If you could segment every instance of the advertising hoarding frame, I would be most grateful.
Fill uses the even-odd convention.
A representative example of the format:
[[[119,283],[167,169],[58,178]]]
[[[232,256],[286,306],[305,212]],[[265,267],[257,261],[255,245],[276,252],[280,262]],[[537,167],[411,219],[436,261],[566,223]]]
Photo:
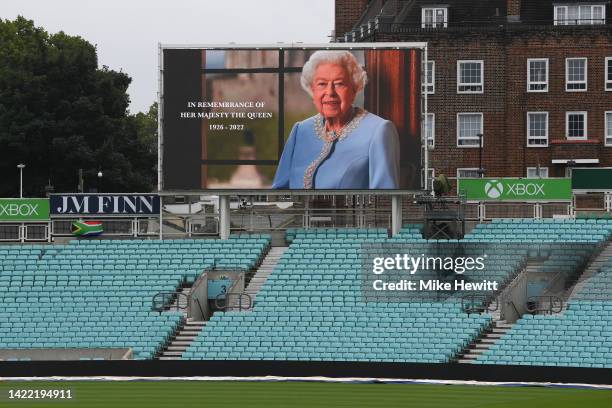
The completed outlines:
[[[283,50],[287,49],[302,50],[324,50],[343,49],[350,50],[371,49],[375,50],[410,49],[416,49],[422,51],[420,73],[425,72],[428,60],[428,44],[424,42],[400,42],[326,43],[281,43],[270,44],[170,44],[158,43],[158,175],[157,192],[161,195],[178,195],[209,194],[222,196],[239,195],[294,195],[298,196],[313,195],[344,195],[371,194],[393,196],[393,195],[402,196],[428,191],[429,150],[425,128],[428,109],[427,102],[427,92],[423,85],[426,78],[421,74],[420,94],[421,98],[420,126],[421,170],[423,175],[421,189],[396,189],[392,190],[384,189],[351,190],[347,189],[340,190],[320,189],[202,189],[186,190],[165,190],[163,184],[163,164],[164,142],[163,126],[164,120],[164,81],[163,77],[164,69],[164,50],[175,49],[194,50],[192,49],[209,50],[221,49],[226,50]]]

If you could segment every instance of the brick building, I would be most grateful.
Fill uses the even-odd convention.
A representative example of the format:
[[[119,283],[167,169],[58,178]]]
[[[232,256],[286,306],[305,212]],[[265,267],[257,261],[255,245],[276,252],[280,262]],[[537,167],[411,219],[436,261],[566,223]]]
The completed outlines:
[[[482,159],[485,177],[565,176],[571,167],[612,166],[612,3],[595,0],[385,0],[356,1],[336,0],[336,41],[353,42],[407,41],[426,41],[429,45],[429,64],[427,72],[428,106],[431,143],[431,167],[450,176],[478,177],[481,150],[479,134],[482,134]]]

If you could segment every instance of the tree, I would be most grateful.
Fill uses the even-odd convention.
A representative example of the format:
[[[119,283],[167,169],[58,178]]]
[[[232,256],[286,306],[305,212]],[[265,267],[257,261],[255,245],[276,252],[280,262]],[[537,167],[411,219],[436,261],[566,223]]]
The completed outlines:
[[[84,39],[61,32],[50,35],[44,29],[34,26],[34,22],[19,16],[15,21],[0,20],[0,175],[0,197],[16,196],[18,192],[18,174],[16,166],[20,162],[28,165],[24,171],[24,196],[41,196],[49,180],[57,192],[75,192],[78,184],[78,169],[84,169],[86,191],[98,184],[96,173],[101,169],[104,174],[100,188],[106,192],[150,191],[154,186],[156,155],[139,137],[139,127],[136,119],[128,114],[129,97],[126,91],[132,79],[124,73],[111,70],[106,67],[98,68],[96,48]]]
[[[138,139],[147,146],[150,152],[157,154],[158,144],[158,103],[154,102],[146,113],[140,112],[134,115],[134,119],[136,120],[137,126]]]

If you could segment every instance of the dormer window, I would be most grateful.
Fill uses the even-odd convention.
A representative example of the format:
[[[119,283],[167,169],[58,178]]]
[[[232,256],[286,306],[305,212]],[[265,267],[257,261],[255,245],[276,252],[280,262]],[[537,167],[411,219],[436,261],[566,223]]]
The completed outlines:
[[[422,10],[422,28],[446,28],[448,21],[447,15],[448,17],[447,7],[423,7]]]
[[[554,9],[554,25],[581,25],[604,24],[606,23],[605,16],[605,4],[574,4],[572,5],[556,5]]]

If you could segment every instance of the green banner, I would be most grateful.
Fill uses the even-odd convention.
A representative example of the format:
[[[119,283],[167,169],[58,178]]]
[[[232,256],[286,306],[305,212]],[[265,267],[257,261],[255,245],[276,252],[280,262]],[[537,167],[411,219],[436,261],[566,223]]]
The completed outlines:
[[[49,220],[49,199],[23,199],[0,199],[0,221],[17,221],[21,222],[26,221],[30,221]]]
[[[467,200],[488,201],[569,201],[572,197],[572,192],[571,179],[558,179],[536,178],[532,179],[524,178],[478,178],[474,179],[458,179],[458,193],[466,195]]]

